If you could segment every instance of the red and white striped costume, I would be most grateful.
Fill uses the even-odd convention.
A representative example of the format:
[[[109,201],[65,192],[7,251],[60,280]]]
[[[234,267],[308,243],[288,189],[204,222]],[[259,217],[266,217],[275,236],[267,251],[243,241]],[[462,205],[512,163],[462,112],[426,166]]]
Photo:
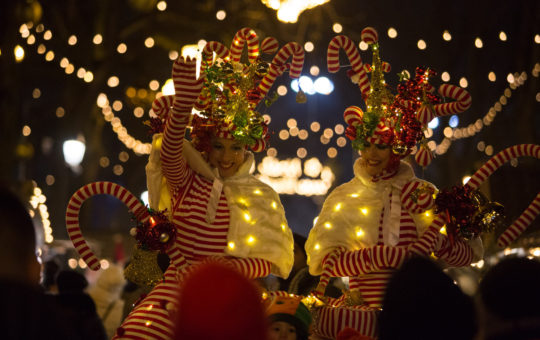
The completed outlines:
[[[170,198],[169,215],[176,228],[176,240],[168,254],[172,262],[165,274],[165,278],[135,308],[128,316],[117,333],[116,339],[172,339],[174,330],[172,312],[177,306],[178,290],[183,276],[192,266],[208,260],[225,261],[249,278],[264,277],[271,273],[286,278],[294,262],[292,234],[285,219],[284,209],[275,191],[249,174],[253,161],[253,155],[247,151],[245,162],[240,167],[237,173],[229,178],[222,178],[184,138],[193,103],[200,91],[199,80],[195,79],[195,60],[178,58],[173,67],[173,77],[177,94],[167,119],[159,148],[161,135],[154,138],[155,149],[150,157],[147,173],[157,170],[148,180],[150,189],[150,182],[158,182],[158,187],[151,191],[156,195]],[[153,197],[151,201],[161,201]],[[166,181],[161,180],[161,173]]]
[[[419,238],[433,220],[433,213],[429,211],[415,214],[403,207],[400,197],[404,186],[413,181],[419,181],[414,175],[411,167],[403,161],[395,173],[385,173],[376,177],[369,176],[360,165],[360,159],[354,164],[355,178],[335,189],[327,198],[315,225],[311,231],[306,244],[310,272],[314,275],[321,275],[326,261],[332,261],[334,265],[328,266],[330,276],[349,277],[351,291],[360,291],[365,304],[370,307],[380,307],[386,285],[393,271],[397,269],[409,255],[408,247]],[[471,263],[476,254],[480,253],[482,248],[479,240],[474,240],[474,247],[462,241],[456,241],[452,248],[446,236],[439,233],[433,254],[450,266],[464,266]]]

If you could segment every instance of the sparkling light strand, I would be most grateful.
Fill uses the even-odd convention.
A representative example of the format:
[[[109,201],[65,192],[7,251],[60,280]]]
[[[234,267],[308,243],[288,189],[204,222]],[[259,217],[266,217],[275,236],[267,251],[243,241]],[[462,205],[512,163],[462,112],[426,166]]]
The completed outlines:
[[[480,118],[466,127],[457,128],[445,127],[444,139],[438,144],[434,141],[430,141],[428,145],[432,151],[434,150],[437,155],[442,155],[446,153],[453,141],[460,139],[471,137],[478,133],[486,126],[491,124],[499,111],[501,111],[503,106],[507,104],[508,98],[510,98],[513,90],[516,90],[519,86],[523,85],[527,78],[526,72],[520,73],[514,73],[513,78],[514,80],[509,87],[505,89],[503,94],[499,99],[488,111],[483,118]],[[532,71],[533,76],[538,77],[538,73],[540,70],[540,66],[538,63]]]

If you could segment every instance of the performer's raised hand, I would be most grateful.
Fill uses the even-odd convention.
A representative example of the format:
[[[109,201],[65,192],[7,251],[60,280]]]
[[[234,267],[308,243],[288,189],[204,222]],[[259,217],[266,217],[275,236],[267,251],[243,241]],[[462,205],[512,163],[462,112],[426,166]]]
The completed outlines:
[[[196,59],[188,57],[184,59],[181,55],[173,64],[172,77],[174,83],[175,91],[173,106],[173,110],[180,112],[184,112],[189,111],[190,113],[193,105],[197,99],[202,88],[204,77],[196,78]]]

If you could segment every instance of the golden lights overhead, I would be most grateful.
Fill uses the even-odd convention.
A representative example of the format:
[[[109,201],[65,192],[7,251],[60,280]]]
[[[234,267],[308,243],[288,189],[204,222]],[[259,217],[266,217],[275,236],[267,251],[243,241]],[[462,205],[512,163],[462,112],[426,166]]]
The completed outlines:
[[[287,23],[293,23],[297,22],[299,15],[304,11],[329,2],[329,0],[261,0],[266,6],[273,9],[277,11],[277,18],[281,21]]]

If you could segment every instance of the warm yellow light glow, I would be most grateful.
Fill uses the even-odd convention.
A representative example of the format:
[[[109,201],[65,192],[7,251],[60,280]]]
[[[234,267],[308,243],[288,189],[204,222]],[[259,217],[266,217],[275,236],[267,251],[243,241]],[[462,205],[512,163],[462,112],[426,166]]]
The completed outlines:
[[[124,43],[122,43],[117,46],[117,52],[121,54],[124,54],[127,50],[127,45]]]
[[[492,70],[490,73],[489,71],[488,78],[491,82],[495,82],[496,80],[496,75]]]
[[[398,34],[397,35],[397,30],[395,28],[391,27],[390,27],[387,32],[388,36],[391,38],[396,38]]]
[[[423,214],[427,217],[431,216],[431,215],[430,211],[427,211]]]
[[[262,0],[262,3],[268,7],[277,10],[277,14],[278,20],[287,23],[293,23],[297,22],[299,15],[304,11],[315,7],[324,4],[330,0]]]
[[[23,60],[25,55],[25,51],[24,50],[20,45],[16,45],[16,46],[14,49],[14,54],[16,62],[19,62]]]
[[[463,88],[469,87],[468,86],[468,82],[466,78],[464,77],[462,77],[459,82],[460,86]]]
[[[96,34],[93,38],[93,43],[97,45],[102,43],[103,42],[103,38],[101,34]]]
[[[342,203],[339,203],[334,206],[334,211],[336,211],[336,212],[340,210],[342,206]]]
[[[262,195],[262,194],[261,190],[257,189],[252,192],[257,195]]]
[[[74,45],[76,44],[78,40],[76,36],[75,35],[71,35],[68,39],[68,44],[70,45]]]
[[[446,30],[443,33],[443,39],[446,41],[450,41],[452,38],[451,34]]]
[[[315,250],[319,250],[320,249],[320,245],[318,244],[317,243],[314,247]]]
[[[115,87],[119,85],[119,78],[115,76],[111,76],[107,81],[107,85],[110,87]]]
[[[480,48],[484,47],[483,46],[483,40],[482,42],[481,38],[477,37],[475,40],[475,47]]]
[[[318,76],[320,72],[320,70],[318,66],[314,65],[310,67],[310,71],[309,71],[312,76]]]
[[[285,230],[287,229],[285,224],[281,224],[281,227],[283,231],[287,231]]]
[[[252,219],[251,218],[250,214],[246,212],[246,213],[243,214],[244,219],[248,222]]]
[[[325,228],[327,229],[331,229],[332,227],[332,225],[328,222],[327,221],[324,225]]]
[[[355,194],[350,194],[350,197],[356,198],[359,197],[359,194],[353,193]]]
[[[359,237],[359,238],[364,236],[365,234],[365,233],[362,229],[358,229],[356,233],[356,236]]]
[[[361,208],[360,210],[363,215],[367,215],[368,213],[368,209],[366,208]]]
[[[151,37],[147,37],[149,38],[146,38],[144,43],[147,48],[152,48],[155,44],[155,42],[153,38]]]
[[[462,184],[464,185],[470,180],[471,176],[464,176],[462,179]]]
[[[286,95],[288,91],[286,86],[282,85],[280,85],[277,89],[277,91],[278,95],[282,96]]]
[[[161,91],[163,95],[174,95],[175,93],[174,83],[172,79],[167,79],[162,87]]]
[[[226,17],[226,12],[223,10],[219,10],[216,14],[216,18],[221,21],[225,19]]]
[[[444,227],[441,227],[440,232],[442,234],[447,235],[446,226],[442,226]]]
[[[28,125],[24,125],[26,126],[23,126],[22,132],[23,136],[29,136],[31,133],[31,129]]]
[[[84,76],[83,78],[85,82],[89,83],[93,81],[94,77],[92,72],[91,71],[87,71]]]
[[[332,27],[333,31],[336,33],[341,33],[343,29],[342,25],[339,23],[334,23]]]
[[[417,45],[418,49],[422,50],[426,49],[427,45],[425,41],[421,39],[419,41],[418,39]]]
[[[307,52],[312,52],[314,49],[314,44],[311,42],[309,41],[304,44],[304,50]]]
[[[445,71],[445,73],[444,71],[441,75],[441,80],[445,81],[443,82],[448,82],[450,79],[450,75],[449,73]]]
[[[232,242],[228,242],[228,246],[230,250],[231,248],[231,250],[235,248],[235,243],[231,241]]]
[[[253,244],[255,242],[255,238],[254,237],[250,235],[247,239],[247,243],[249,244]]]
[[[160,11],[165,11],[167,7],[167,2],[165,1],[159,1],[156,5],[157,9]]]

